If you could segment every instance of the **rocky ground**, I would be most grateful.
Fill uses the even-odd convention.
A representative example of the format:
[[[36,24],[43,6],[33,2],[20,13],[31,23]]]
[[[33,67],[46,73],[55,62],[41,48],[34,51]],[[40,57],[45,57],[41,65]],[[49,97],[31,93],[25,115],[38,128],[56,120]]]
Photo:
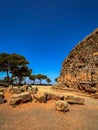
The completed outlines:
[[[0,130],[98,130],[98,99],[94,99],[89,97],[87,97],[82,94],[77,93],[73,92],[67,92],[56,90],[51,89],[51,87],[47,86],[41,86],[40,88],[39,86],[39,91],[46,92],[46,91],[49,92],[61,94],[66,95],[77,95],[84,98],[85,100],[85,105],[70,105],[69,108],[70,109],[68,112],[64,113],[60,112],[55,110],[55,101],[53,100],[51,100],[46,103],[42,103],[34,102],[34,101],[26,103],[20,104],[18,106],[14,107],[10,105],[9,106],[9,102],[11,95],[7,93],[5,93],[5,97],[8,101],[8,102],[4,104],[0,104]]]

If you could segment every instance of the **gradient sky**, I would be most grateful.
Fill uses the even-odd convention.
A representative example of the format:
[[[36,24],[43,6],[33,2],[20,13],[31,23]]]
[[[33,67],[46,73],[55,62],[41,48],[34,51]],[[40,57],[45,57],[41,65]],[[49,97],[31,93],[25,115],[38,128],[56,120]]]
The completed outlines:
[[[0,0],[0,53],[4,52],[8,53],[12,53],[14,52],[22,55],[26,57],[26,59],[30,62],[29,67],[32,68],[34,74],[40,73],[48,75],[52,80],[52,81],[57,77],[59,76],[62,64],[62,63],[73,47],[86,36],[90,33],[96,28],[98,27],[98,0]]]

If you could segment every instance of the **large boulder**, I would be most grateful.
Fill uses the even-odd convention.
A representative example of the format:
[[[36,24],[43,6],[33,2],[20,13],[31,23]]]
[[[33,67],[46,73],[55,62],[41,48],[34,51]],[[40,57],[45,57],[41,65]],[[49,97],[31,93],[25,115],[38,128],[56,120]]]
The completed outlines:
[[[55,94],[49,93],[47,93],[47,100],[52,100],[54,95]]]
[[[63,101],[59,100],[61,101],[56,101],[55,105],[55,109],[58,111],[66,112],[69,111],[68,105],[69,106],[67,102],[65,101]]]
[[[21,91],[24,92],[28,91],[29,85],[24,85],[21,87]]]
[[[16,105],[20,104],[22,99],[21,98],[20,94],[14,94],[11,99],[9,104],[12,105]]]
[[[64,96],[51,93],[47,93],[47,100],[64,100]]]
[[[8,91],[12,94],[20,94],[21,93],[21,89],[18,87],[9,87]]]
[[[66,100],[68,103],[73,104],[77,104],[84,105],[84,98],[81,98],[77,96],[66,96],[64,100]]]
[[[55,94],[52,96],[53,101],[54,100],[64,100],[64,96]]]
[[[42,103],[46,103],[47,99],[47,93],[38,93],[34,95],[34,97],[38,102]]]
[[[10,105],[18,105],[18,104],[27,102],[32,101],[32,98],[29,92],[23,92],[25,93],[17,94],[12,95],[12,97],[10,101]]]
[[[0,92],[0,104],[5,103],[6,102],[5,97],[3,92]]]
[[[45,93],[40,92],[42,93],[38,92],[40,93],[35,94],[34,97],[36,100],[37,101],[41,103],[44,103],[48,101],[49,100],[64,100],[64,96],[51,93],[43,92]]]
[[[22,98],[21,102],[24,103],[32,100],[31,94],[29,92],[25,92],[20,94]]]
[[[36,87],[29,87],[28,90],[29,93],[32,94],[37,94],[38,88]]]
[[[4,88],[2,87],[0,87],[0,92],[4,92]]]

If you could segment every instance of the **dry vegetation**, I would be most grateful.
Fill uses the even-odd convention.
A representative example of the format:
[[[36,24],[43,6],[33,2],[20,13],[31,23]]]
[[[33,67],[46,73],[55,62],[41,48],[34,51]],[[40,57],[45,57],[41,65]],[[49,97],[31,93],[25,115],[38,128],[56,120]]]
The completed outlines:
[[[10,94],[6,93],[6,97],[8,100],[8,102],[4,104],[0,104],[0,130],[67,130],[98,130],[98,100],[92,99],[88,97],[85,97],[85,105],[71,105],[70,107],[70,111],[65,113],[59,112],[55,110],[55,101],[49,101],[46,103],[31,102],[27,103],[21,104],[15,107],[10,106],[9,104]],[[45,91],[61,94],[76,95],[75,91],[74,93],[66,92],[66,93],[62,91],[52,90],[51,87],[42,86],[38,88],[41,91],[47,92]]]

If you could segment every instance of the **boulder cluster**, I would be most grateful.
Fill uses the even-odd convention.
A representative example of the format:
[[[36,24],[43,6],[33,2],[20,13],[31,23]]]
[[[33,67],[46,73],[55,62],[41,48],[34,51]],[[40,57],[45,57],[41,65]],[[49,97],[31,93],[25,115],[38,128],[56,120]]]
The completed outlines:
[[[24,102],[32,101],[32,96],[30,95],[35,94],[36,94],[38,90],[38,88],[37,87],[33,87],[29,85],[25,85],[20,87],[15,87],[14,85],[14,87],[10,85],[8,88],[2,88],[1,86],[0,91],[0,104],[3,103],[7,102],[7,100],[5,98],[5,94],[6,92],[11,95],[12,95],[10,101],[10,103],[8,104],[13,105],[17,105],[21,103],[26,103]]]
[[[8,102],[10,105],[14,107],[22,103],[32,102],[32,101],[36,103],[38,102],[39,103],[46,103],[50,100],[54,100],[55,102],[55,110],[56,110],[60,111],[65,112],[69,111],[69,107],[70,105],[68,104],[75,104],[84,105],[84,98],[81,98],[77,96],[69,96],[71,95],[67,96],[58,94],[51,92],[47,92],[39,91],[38,87],[33,86],[32,88],[32,86],[24,85],[25,86],[18,88],[20,87],[13,87],[11,86],[7,89],[2,89],[2,92],[0,92],[0,103],[5,103],[6,99],[5,101],[5,96],[4,96],[6,92],[10,94],[11,94],[10,99],[9,101],[8,99]]]

